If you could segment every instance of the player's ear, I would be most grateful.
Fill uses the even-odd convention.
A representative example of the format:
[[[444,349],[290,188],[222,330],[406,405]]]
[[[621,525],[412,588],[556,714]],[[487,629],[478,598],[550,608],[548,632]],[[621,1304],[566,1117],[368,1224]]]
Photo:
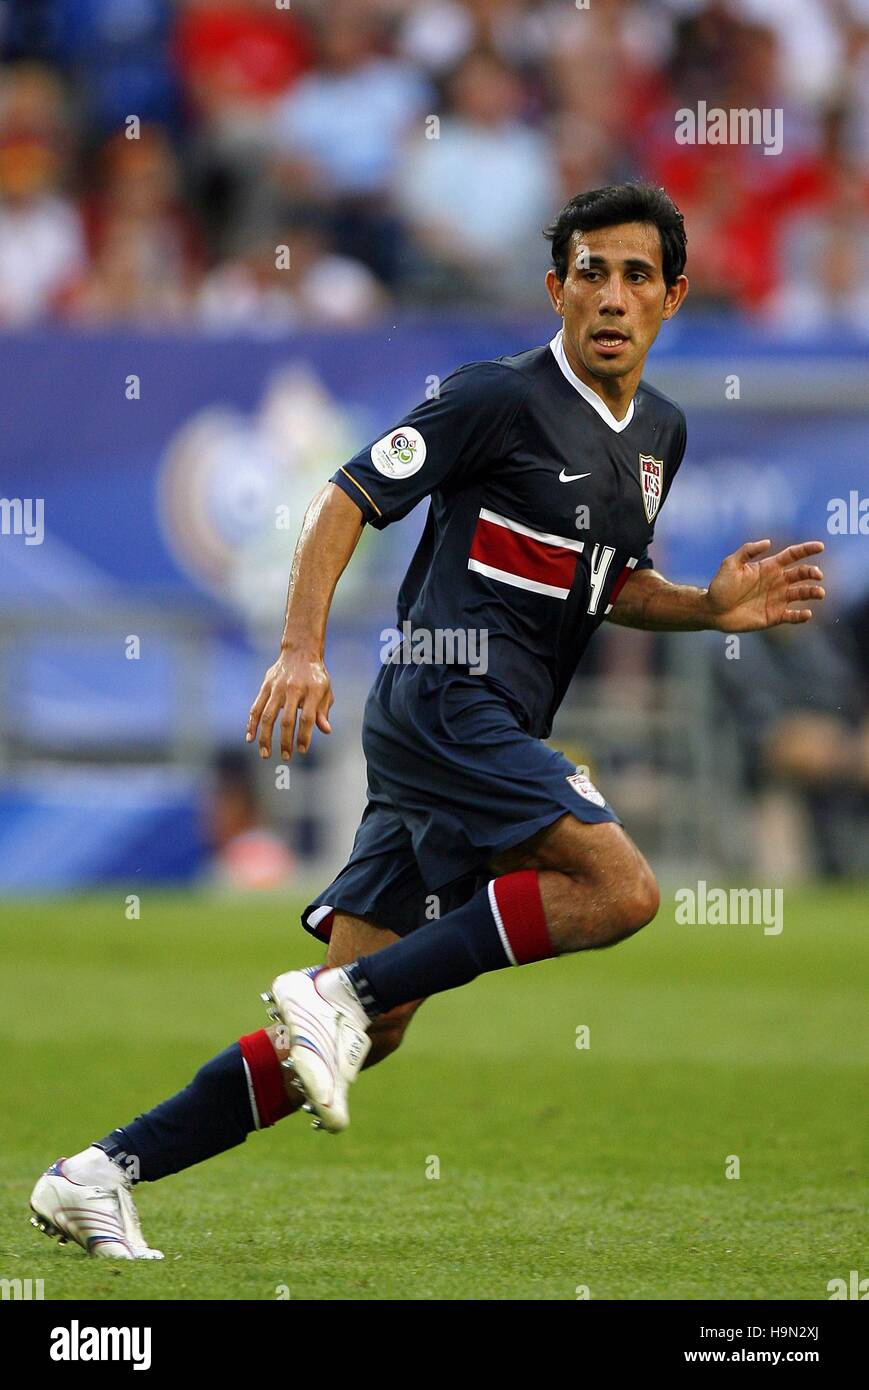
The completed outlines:
[[[550,300],[556,313],[563,317],[564,291],[563,283],[558,277],[554,268],[550,268],[547,272],[545,282]]]
[[[666,320],[672,318],[678,310],[688,292],[689,284],[686,275],[680,275],[673,284],[666,291],[662,318]]]

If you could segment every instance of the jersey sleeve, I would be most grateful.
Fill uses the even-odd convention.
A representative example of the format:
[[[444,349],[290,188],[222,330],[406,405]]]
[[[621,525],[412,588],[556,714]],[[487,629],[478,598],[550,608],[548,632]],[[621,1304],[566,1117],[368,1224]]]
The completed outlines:
[[[379,530],[407,515],[420,500],[448,483],[472,482],[487,462],[498,457],[517,410],[531,384],[513,369],[494,361],[465,365],[442,382],[438,396],[423,402],[401,419],[387,433],[359,452],[330,478],[359,506],[365,520]]]

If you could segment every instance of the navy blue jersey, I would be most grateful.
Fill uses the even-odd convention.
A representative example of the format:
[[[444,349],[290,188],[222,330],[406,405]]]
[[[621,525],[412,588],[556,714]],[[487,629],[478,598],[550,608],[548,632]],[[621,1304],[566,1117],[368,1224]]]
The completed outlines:
[[[398,594],[398,627],[404,631],[486,633],[486,672],[477,677],[507,701],[523,730],[545,738],[579,660],[632,570],[652,565],[647,553],[657,516],[683,458],[686,438],[685,416],[677,405],[642,381],[624,419],[618,422],[604,403],[569,367],[559,333],[551,343],[510,357],[463,366],[442,383],[438,397],[423,402],[331,478],[357,503],[366,521],[379,529],[405,516],[425,495],[432,499],[424,531]],[[391,686],[390,664],[385,665],[374,688],[387,705]]]

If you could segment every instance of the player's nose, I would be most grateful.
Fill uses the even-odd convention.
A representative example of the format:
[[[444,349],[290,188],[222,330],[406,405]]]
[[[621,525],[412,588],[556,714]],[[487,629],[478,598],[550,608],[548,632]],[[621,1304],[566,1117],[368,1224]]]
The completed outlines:
[[[621,279],[618,275],[611,275],[602,288],[599,307],[601,312],[620,313],[625,313],[627,307],[624,289]]]

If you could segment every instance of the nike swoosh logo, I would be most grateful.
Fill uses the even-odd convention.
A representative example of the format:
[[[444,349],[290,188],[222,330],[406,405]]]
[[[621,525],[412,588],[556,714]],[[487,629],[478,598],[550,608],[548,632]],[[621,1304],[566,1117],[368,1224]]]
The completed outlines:
[[[563,468],[559,476],[559,482],[570,482],[590,476],[590,473],[586,473],[574,475],[568,475]]]

